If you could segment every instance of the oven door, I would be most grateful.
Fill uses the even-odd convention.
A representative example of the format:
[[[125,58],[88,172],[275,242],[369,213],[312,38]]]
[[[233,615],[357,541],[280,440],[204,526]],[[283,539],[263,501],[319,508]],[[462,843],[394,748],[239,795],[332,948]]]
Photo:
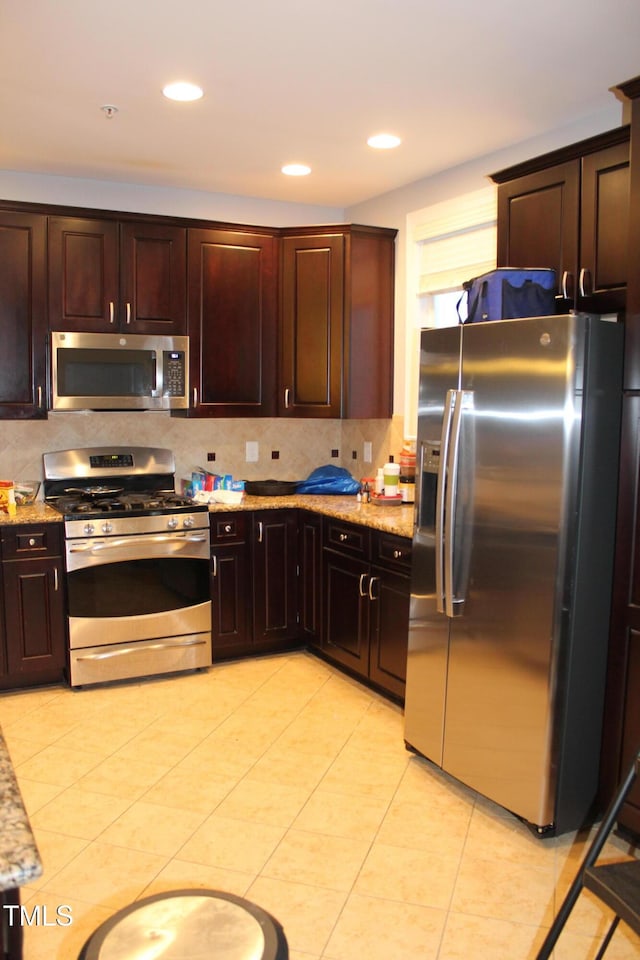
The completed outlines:
[[[211,662],[211,615],[208,530],[68,540],[66,547],[71,686],[209,666]]]

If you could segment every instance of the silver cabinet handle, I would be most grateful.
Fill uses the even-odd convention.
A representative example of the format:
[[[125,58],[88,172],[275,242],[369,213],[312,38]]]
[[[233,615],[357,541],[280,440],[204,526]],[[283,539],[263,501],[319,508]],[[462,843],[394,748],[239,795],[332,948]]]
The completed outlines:
[[[42,399],[43,395],[42,390],[42,386],[38,385],[37,390],[37,407],[40,408],[42,407]]]
[[[348,540],[348,534],[342,533],[340,533],[339,536],[339,540],[342,542],[344,542]]]
[[[361,573],[359,580],[359,594],[361,598],[368,596],[364,588],[364,581],[367,576],[367,573]]]
[[[285,409],[289,409],[290,407],[290,388],[286,387],[284,391],[284,403]]]
[[[217,557],[214,553],[212,556],[212,575],[214,578],[217,577]]]
[[[113,301],[109,301],[109,320],[110,324],[113,324],[115,319],[115,306]]]
[[[263,523],[262,521],[258,521],[258,542],[261,543],[263,542]]]
[[[131,322],[131,304],[130,302],[126,302],[126,324],[130,324]]]
[[[586,268],[581,268],[579,276],[579,295],[582,297],[587,297],[592,295],[591,280],[590,270]]]
[[[403,555],[402,551],[397,549],[393,551],[393,555],[394,559],[401,559]]]
[[[57,567],[54,567],[54,591],[58,593],[59,587],[59,580],[58,571]]]
[[[368,592],[368,596],[371,601],[375,601],[378,600],[378,595],[373,595],[373,587],[374,583],[379,583],[380,577],[374,576],[369,578]]]
[[[198,402],[198,394],[197,389],[195,386],[193,389],[193,406],[197,408]]]

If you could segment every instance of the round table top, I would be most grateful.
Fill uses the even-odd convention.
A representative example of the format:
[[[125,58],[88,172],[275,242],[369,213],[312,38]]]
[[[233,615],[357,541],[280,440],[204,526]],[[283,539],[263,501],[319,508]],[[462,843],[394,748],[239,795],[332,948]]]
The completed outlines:
[[[190,889],[169,892],[142,899],[121,910],[99,927],[85,944],[78,960],[198,960],[288,960],[288,949],[282,928],[269,914],[256,905],[242,898],[219,891]]]

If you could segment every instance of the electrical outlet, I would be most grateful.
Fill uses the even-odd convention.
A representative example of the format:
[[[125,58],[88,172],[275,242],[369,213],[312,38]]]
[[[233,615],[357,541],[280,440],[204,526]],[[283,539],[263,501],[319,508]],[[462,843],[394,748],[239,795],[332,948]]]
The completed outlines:
[[[363,458],[364,462],[368,463],[372,463],[372,442],[366,440],[363,445]]]
[[[245,456],[246,462],[257,462],[259,458],[259,446],[258,442],[254,441],[247,441],[246,444],[246,451]]]
[[[216,456],[215,452],[208,452],[207,455],[207,462],[211,462],[215,461],[216,457]]]

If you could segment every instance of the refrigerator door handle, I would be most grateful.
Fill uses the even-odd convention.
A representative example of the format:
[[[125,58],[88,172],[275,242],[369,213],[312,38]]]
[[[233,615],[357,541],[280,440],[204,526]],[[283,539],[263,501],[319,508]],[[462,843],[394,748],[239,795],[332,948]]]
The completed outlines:
[[[454,394],[452,419],[448,445],[446,470],[447,476],[444,509],[444,534],[443,538],[444,556],[443,570],[444,574],[444,613],[450,617],[461,616],[464,612],[465,596],[457,594],[455,588],[457,581],[453,572],[464,562],[461,553],[464,549],[464,544],[456,541],[457,524],[456,519],[458,490],[460,481],[459,477],[461,434],[464,411],[471,405],[472,393],[468,391],[449,391]]]
[[[456,394],[459,392],[455,390],[448,390],[446,395],[441,433],[440,454],[438,469],[435,511],[435,571],[436,605],[438,612],[445,613],[445,593],[446,589],[445,580],[445,542],[447,534],[445,527],[445,506],[447,487],[449,480],[447,466],[449,451],[449,446]]]

